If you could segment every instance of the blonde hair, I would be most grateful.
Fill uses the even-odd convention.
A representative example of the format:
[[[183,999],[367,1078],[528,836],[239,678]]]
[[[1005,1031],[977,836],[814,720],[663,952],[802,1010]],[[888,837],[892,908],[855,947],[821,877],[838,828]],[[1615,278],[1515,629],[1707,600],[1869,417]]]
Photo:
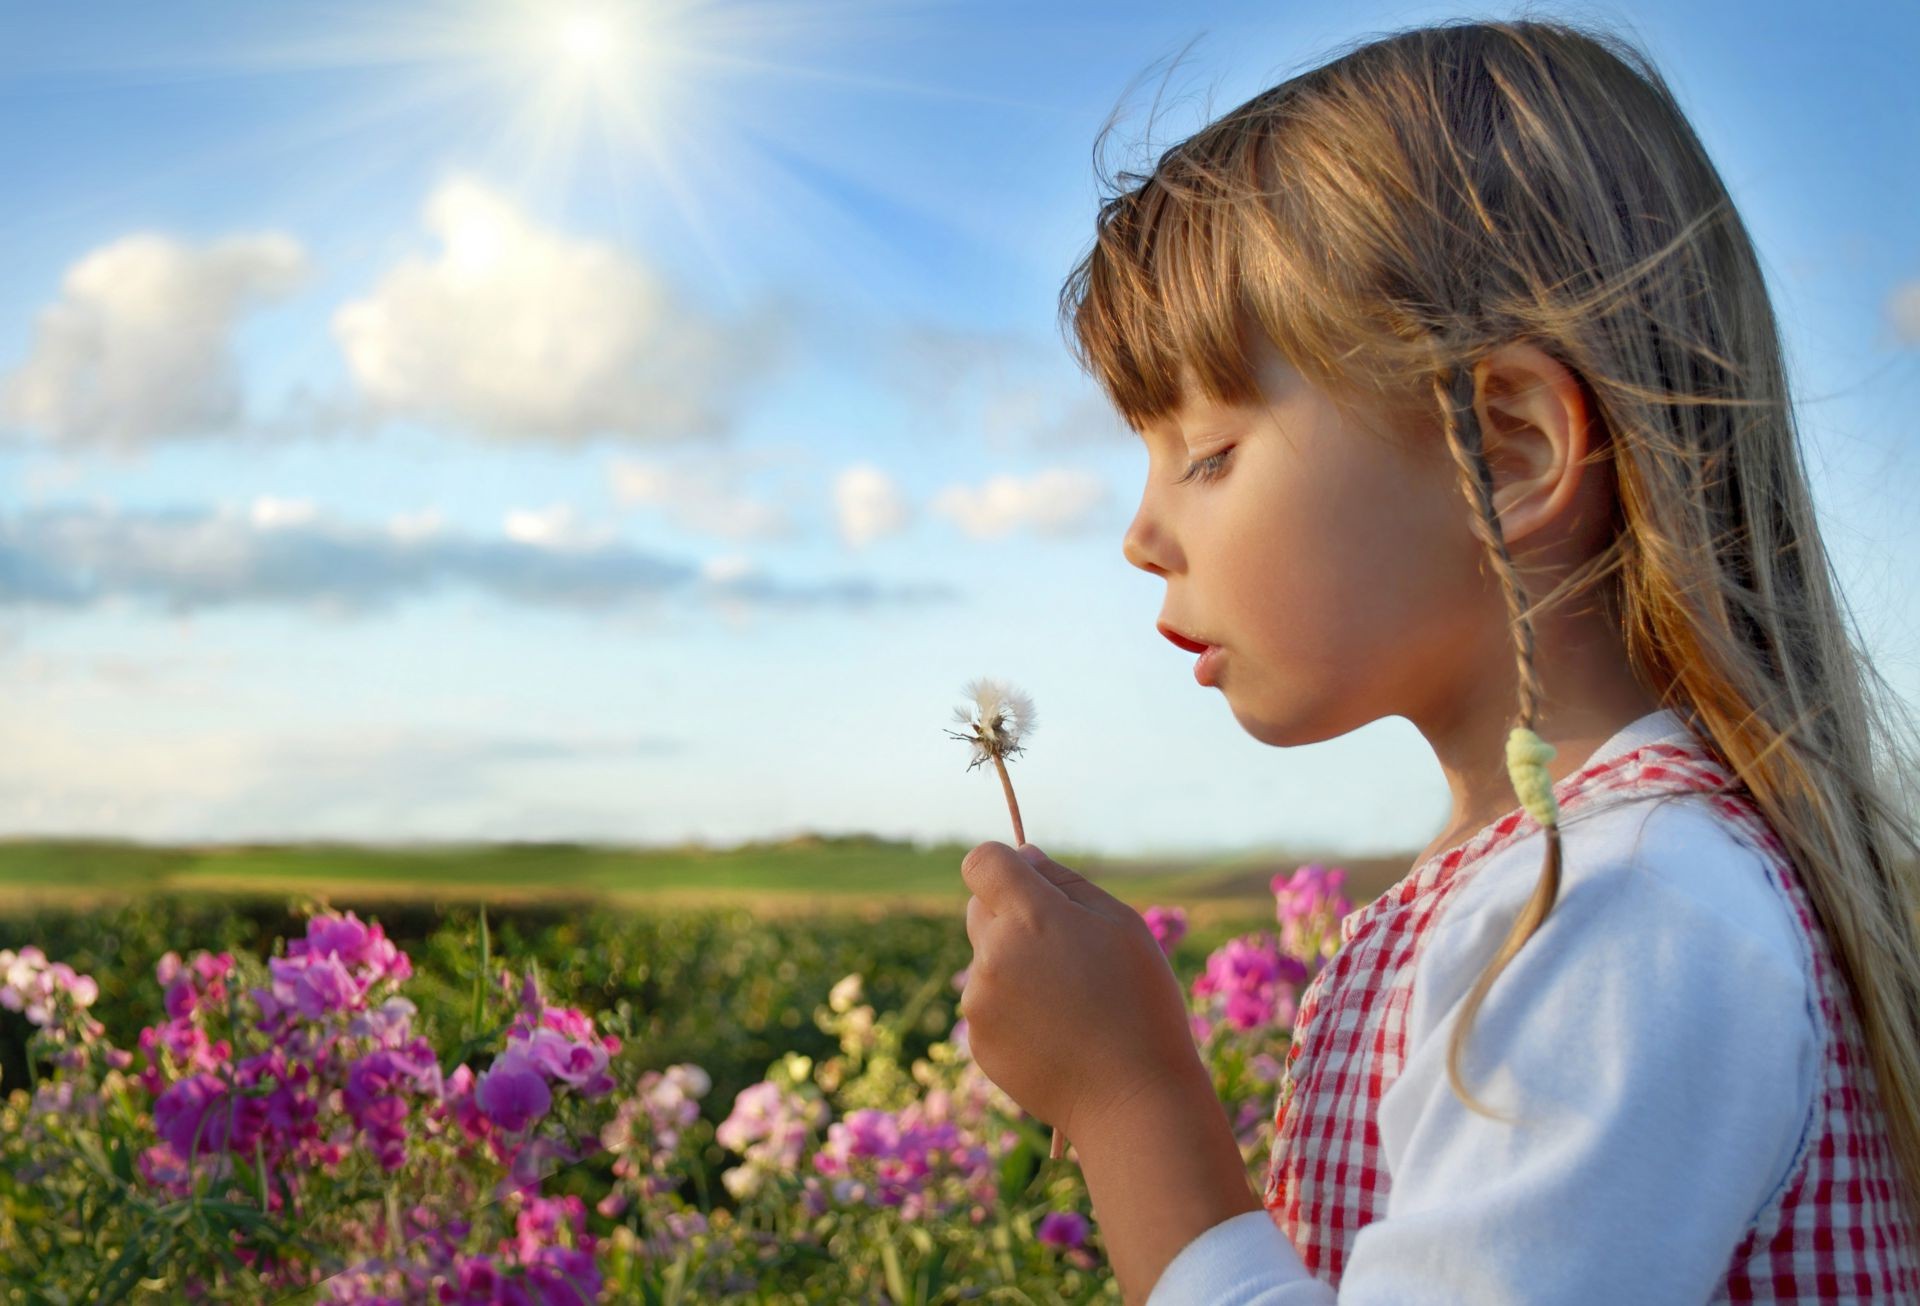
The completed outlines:
[[[1077,356],[1136,430],[1178,411],[1188,382],[1224,405],[1262,402],[1247,344],[1255,330],[1340,406],[1369,404],[1404,421],[1406,434],[1443,439],[1509,608],[1518,672],[1518,728],[1532,729],[1541,694],[1533,660],[1533,613],[1591,588],[1621,628],[1634,674],[1708,744],[1785,844],[1847,980],[1910,1201],[1920,1190],[1920,839],[1902,784],[1911,773],[1913,727],[1856,642],[1814,517],[1778,331],[1758,257],[1718,173],[1650,59],[1619,36],[1558,21],[1456,21],[1388,34],[1269,89],[1163,153],[1149,173],[1108,177],[1094,244],[1063,285],[1060,311]],[[1531,600],[1502,537],[1474,408],[1477,359],[1507,340],[1531,341],[1578,378],[1595,428],[1593,460],[1611,460],[1619,488],[1612,543],[1543,598]],[[1448,1051],[1453,1090],[1484,1115],[1459,1078],[1460,1053],[1491,982],[1546,918],[1559,892],[1562,849],[1552,821],[1537,889],[1469,996]]]

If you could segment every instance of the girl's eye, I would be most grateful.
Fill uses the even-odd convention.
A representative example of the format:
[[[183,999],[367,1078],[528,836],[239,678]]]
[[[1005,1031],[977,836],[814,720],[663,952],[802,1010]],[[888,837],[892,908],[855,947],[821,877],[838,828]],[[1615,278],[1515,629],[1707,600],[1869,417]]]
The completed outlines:
[[[1190,480],[1210,481],[1223,474],[1226,461],[1234,446],[1228,447],[1204,458],[1192,462],[1186,472],[1176,480],[1174,484],[1183,484]]]

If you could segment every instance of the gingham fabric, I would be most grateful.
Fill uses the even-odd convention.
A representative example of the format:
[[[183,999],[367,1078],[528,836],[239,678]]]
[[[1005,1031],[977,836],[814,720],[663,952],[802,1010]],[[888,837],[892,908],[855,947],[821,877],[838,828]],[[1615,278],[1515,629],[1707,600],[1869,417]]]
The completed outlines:
[[[1607,795],[1697,792],[1765,862],[1770,884],[1790,902],[1820,997],[1821,1068],[1811,1125],[1787,1179],[1735,1248],[1712,1302],[1815,1303],[1920,1302],[1920,1242],[1912,1216],[1897,1202],[1897,1174],[1858,1024],[1829,946],[1781,842],[1725,767],[1696,744],[1651,743],[1590,765],[1553,786],[1563,814],[1603,801]],[[1386,1211],[1390,1180],[1381,1156],[1376,1110],[1405,1064],[1415,962],[1441,908],[1487,858],[1540,828],[1518,809],[1457,848],[1423,862],[1391,890],[1341,922],[1341,947],[1303,993],[1281,1083],[1264,1205],[1311,1273],[1337,1289],[1357,1232]]]

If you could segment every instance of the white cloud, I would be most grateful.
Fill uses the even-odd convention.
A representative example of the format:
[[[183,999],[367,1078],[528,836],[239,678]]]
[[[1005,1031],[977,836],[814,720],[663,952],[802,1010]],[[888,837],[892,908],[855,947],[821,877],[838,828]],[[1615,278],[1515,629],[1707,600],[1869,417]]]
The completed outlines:
[[[908,504],[898,484],[882,470],[869,464],[856,464],[842,470],[834,482],[833,495],[837,522],[843,540],[852,547],[861,548],[879,538],[896,533],[904,528],[909,518]]]
[[[930,506],[932,512],[951,519],[966,533],[977,538],[994,538],[1022,528],[1049,534],[1066,534],[1088,526],[1107,499],[1107,486],[1098,476],[1086,471],[1062,468],[1043,471],[1025,479],[1009,475],[995,476],[979,487],[952,485],[938,492]]]
[[[317,517],[317,509],[312,502],[305,500],[276,498],[271,496],[260,496],[253,502],[250,515],[254,526],[264,529],[280,526],[311,524]]]
[[[603,434],[636,437],[706,436],[724,430],[744,383],[765,370],[778,342],[769,320],[728,328],[679,300],[655,273],[618,248],[542,228],[508,199],[470,179],[443,184],[425,204],[424,223],[442,246],[434,259],[410,259],[391,269],[368,297],[341,306],[332,327],[365,400],[389,414],[443,422],[501,437],[575,440]]]
[[[728,585],[757,574],[758,568],[752,559],[744,555],[723,555],[708,559],[702,565],[701,572],[704,579],[716,585]]]
[[[1887,312],[1895,331],[1896,337],[1902,344],[1920,344],[1920,280],[1905,283],[1895,288],[1887,301]]]
[[[610,528],[581,523],[567,504],[509,512],[500,535],[478,536],[439,529],[437,516],[392,519],[385,526],[362,526],[296,510],[223,506],[216,511],[69,506],[0,511],[0,616],[16,609],[34,618],[137,602],[176,617],[246,605],[297,608],[333,615],[374,615],[436,592],[471,588],[500,603],[582,612],[629,613],[637,604],[678,597],[695,604],[720,598],[766,610],[854,610],[952,600],[952,587],[936,584],[884,584],[853,576],[812,580],[782,579],[747,569],[717,578],[676,557],[635,549],[611,538]]]
[[[306,257],[297,242],[281,234],[234,237],[196,248],[157,234],[134,234],[88,253],[64,275],[60,297],[39,313],[30,357],[0,385],[0,419],[39,432],[56,443],[127,450],[157,439],[214,435],[240,421],[243,405],[231,347],[238,321],[251,309],[290,294],[306,272]]]
[[[624,459],[612,461],[607,472],[616,502],[625,509],[642,506],[659,508],[678,526],[691,532],[737,540],[763,539],[791,534],[794,528],[789,511],[781,505],[745,493],[738,485],[738,473],[733,463],[709,464],[691,469],[673,467],[660,463]]]
[[[503,528],[507,537],[519,543],[550,549],[595,549],[611,543],[617,536],[612,528],[605,526],[589,526],[580,520],[574,508],[570,504],[556,503],[540,509],[511,509],[504,515]]]

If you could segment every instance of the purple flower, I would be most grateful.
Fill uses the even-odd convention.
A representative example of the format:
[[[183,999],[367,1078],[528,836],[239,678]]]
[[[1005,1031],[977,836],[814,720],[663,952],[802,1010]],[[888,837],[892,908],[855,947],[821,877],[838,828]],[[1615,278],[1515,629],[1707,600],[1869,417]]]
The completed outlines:
[[[1078,1248],[1083,1244],[1087,1231],[1087,1221],[1077,1212],[1057,1212],[1050,1212],[1042,1218],[1037,1232],[1038,1242],[1062,1249]]]
[[[362,994],[360,987],[338,956],[329,954],[317,958],[307,955],[271,959],[269,964],[274,986],[274,996],[283,1004],[294,1008],[309,1020],[319,1020],[333,1012],[347,1010],[358,1005]]]
[[[441,1085],[438,1066],[431,1049],[423,1038],[404,1049],[378,1049],[352,1063],[342,1097],[346,1112],[367,1139],[382,1167],[391,1172],[405,1163],[407,1135],[405,1126],[410,1107],[406,1095],[411,1091],[438,1095]]]
[[[179,1157],[222,1151],[225,1147],[228,1119],[227,1096],[224,1083],[214,1074],[200,1073],[179,1080],[159,1096],[153,1107],[155,1131]]]
[[[167,986],[164,999],[165,1012],[170,1020],[182,1020],[191,1017],[197,1005],[198,995],[190,980],[182,976]]]
[[[551,1093],[541,1072],[524,1051],[511,1047],[498,1056],[480,1079],[474,1094],[479,1107],[492,1122],[508,1132],[516,1132],[545,1115],[551,1105]]]
[[[581,1089],[591,1085],[603,1077],[608,1061],[606,1049],[597,1042],[577,1042],[551,1028],[541,1028],[534,1031],[522,1044],[529,1059],[551,1078]]]
[[[944,1189],[953,1188],[952,1179],[969,1192],[989,1176],[990,1164],[988,1150],[964,1136],[953,1122],[929,1120],[921,1104],[915,1102],[897,1113],[868,1108],[856,1110],[829,1128],[827,1141],[813,1157],[814,1170],[831,1178],[834,1198],[900,1209],[903,1218],[912,1219],[945,1208]]]
[[[446,1112],[468,1138],[479,1138],[491,1132],[492,1124],[476,1103],[476,1081],[471,1069],[463,1064],[443,1080],[443,1104]]]

